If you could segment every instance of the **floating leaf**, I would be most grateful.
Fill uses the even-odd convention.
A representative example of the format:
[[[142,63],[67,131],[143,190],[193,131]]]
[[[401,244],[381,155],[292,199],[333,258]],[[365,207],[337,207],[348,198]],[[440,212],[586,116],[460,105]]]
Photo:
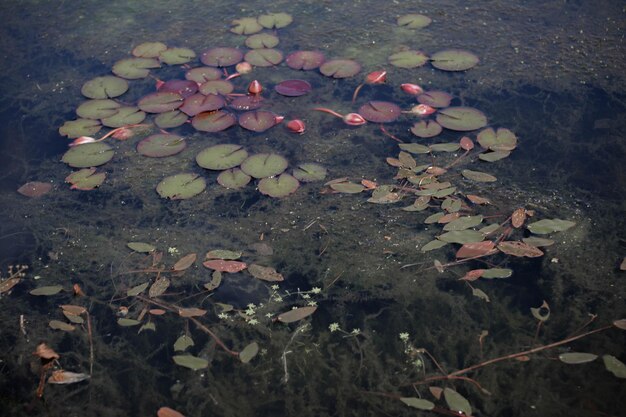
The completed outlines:
[[[332,184],[330,186],[333,190],[341,193],[354,194],[362,192],[367,189],[363,185],[350,182],[342,182],[338,183]]]
[[[138,107],[145,112],[152,113],[161,113],[176,110],[184,104],[183,98],[180,94],[172,92],[156,92],[143,97],[138,102]]]
[[[112,148],[102,142],[84,144],[70,148],[62,157],[62,161],[72,167],[79,168],[85,168],[99,166],[104,164],[113,158],[114,152]]]
[[[460,172],[464,177],[470,180],[478,182],[493,182],[498,181],[496,177],[489,174],[483,172],[470,170],[469,169],[465,169]]]
[[[245,95],[236,97],[229,102],[229,107],[236,110],[243,111],[247,111],[257,109],[261,107],[264,99],[262,97],[255,95]]]
[[[621,319],[619,320],[614,320],[612,324],[616,327],[623,330],[626,330],[626,319]]]
[[[206,65],[213,67],[224,67],[234,65],[240,62],[243,57],[243,53],[239,49],[223,47],[216,48],[213,48],[203,52],[200,57],[201,62]]]
[[[16,190],[17,192],[25,196],[33,198],[42,196],[52,190],[52,185],[51,183],[32,181],[34,182],[29,182],[24,184]]]
[[[228,169],[220,173],[217,178],[217,182],[222,186],[229,189],[237,189],[245,187],[250,181],[251,177],[238,168],[234,168],[232,169]]]
[[[235,260],[241,257],[243,253],[239,251],[236,251],[219,249],[217,250],[212,250],[206,253],[205,258],[208,259],[220,259]]]
[[[192,125],[196,130],[208,132],[218,132],[226,129],[232,126],[237,122],[237,118],[233,114],[220,110],[216,111],[198,113],[192,120]]]
[[[149,58],[158,58],[159,54],[167,49],[167,45],[161,42],[144,42],[137,46],[132,50],[132,55],[136,57]]]
[[[293,176],[298,180],[302,182],[308,182],[319,181],[324,180],[327,174],[327,169],[321,165],[316,163],[302,163],[297,167],[293,169]]]
[[[444,226],[443,230],[448,231],[463,230],[478,226],[481,222],[482,224],[483,216],[481,215],[474,216],[464,216],[452,221]]]
[[[559,355],[558,357],[561,362],[568,364],[581,364],[591,362],[595,360],[598,356],[594,354],[581,352],[570,352],[564,353]]]
[[[96,173],[96,168],[85,168],[74,172],[65,178],[65,182],[72,184],[71,189],[86,190],[91,190],[96,188],[100,186],[104,181],[106,177],[106,173],[102,172],[100,173]]]
[[[513,275],[513,270],[506,268],[491,268],[489,269],[485,269],[482,275],[482,278],[488,279],[501,278],[507,278]]]
[[[291,68],[297,70],[312,70],[320,67],[324,63],[325,59],[324,54],[318,51],[296,51],[287,56],[286,60],[286,64]]]
[[[277,198],[284,197],[293,193],[299,188],[299,183],[297,179],[286,173],[284,173],[277,176],[261,179],[258,184],[258,189],[262,194]]]
[[[446,143],[434,144],[429,146],[430,150],[436,152],[453,152],[457,151],[460,147],[460,143],[451,142],[453,143]]]
[[[418,14],[405,14],[407,15],[400,16],[397,20],[397,25],[403,27],[410,29],[421,29],[426,27],[432,23],[432,19],[424,15]]]
[[[427,138],[436,136],[440,134],[443,130],[441,126],[436,122],[432,120],[423,120],[413,124],[412,128],[410,130],[414,135],[423,138]],[[424,146],[424,148],[428,148]]]
[[[544,219],[527,225],[527,229],[531,232],[535,234],[541,234],[539,235],[548,234],[554,232],[559,232],[564,231],[574,226],[576,223],[571,221],[558,219]]]
[[[84,102],[76,108],[76,113],[79,117],[87,119],[100,119],[110,117],[117,113],[122,105],[113,100],[107,99],[96,99]]]
[[[400,116],[401,112],[400,107],[393,103],[381,101],[369,101],[369,102],[360,107],[358,113],[361,115],[368,121],[376,123],[387,123],[395,121]]]
[[[445,214],[446,213],[440,212],[436,213],[435,213],[427,217],[424,221],[425,224],[433,224],[438,222]]]
[[[203,265],[207,268],[215,270],[222,272],[236,273],[247,268],[247,264],[243,262],[235,261],[230,261],[219,259],[211,260],[203,262]]]
[[[81,89],[81,93],[85,96],[92,99],[105,99],[117,97],[125,93],[128,89],[128,82],[124,79],[113,76],[100,76],[86,82]]]
[[[242,363],[248,363],[256,356],[259,351],[259,347],[257,343],[253,342],[249,344],[240,352],[239,353],[239,358]]]
[[[277,116],[273,112],[262,110],[256,110],[241,114],[238,119],[239,125],[244,128],[256,132],[263,132],[276,125],[277,123]]]
[[[234,90],[234,85],[230,81],[222,80],[214,80],[212,81],[208,81],[202,84],[199,88],[200,93],[206,95],[213,94],[226,95],[232,93]]]
[[[305,306],[307,307],[302,307],[285,312],[278,315],[277,320],[283,323],[291,323],[305,318],[309,316],[315,312],[317,308],[316,306]]]
[[[119,318],[117,321],[118,325],[122,326],[123,327],[130,327],[135,326],[141,324],[141,321],[133,319],[125,318]]]
[[[448,243],[441,240],[435,239],[425,244],[421,249],[422,252],[427,252],[433,250],[439,249],[447,244]]]
[[[247,18],[236,19],[232,21],[233,27],[229,30],[232,32],[241,35],[247,35],[256,33],[262,31],[263,27],[257,20],[257,18],[251,17],[245,17]]]
[[[478,64],[479,58],[471,52],[457,49],[450,49],[437,52],[432,55],[430,59],[433,66],[438,69],[448,71],[463,71],[471,68]]]
[[[487,162],[494,162],[505,158],[509,156],[511,152],[507,151],[495,151],[497,152],[493,152],[483,153],[479,154],[479,159],[484,161]]]
[[[181,335],[176,341],[173,346],[175,351],[184,351],[189,347],[194,346],[194,344],[193,340],[190,336],[186,335]]]
[[[131,106],[127,106],[125,107],[120,107],[117,113],[111,117],[103,118],[101,121],[104,126],[115,128],[127,126],[141,123],[146,117],[146,113],[142,111],[137,107]]]
[[[59,129],[59,134],[66,136],[71,139],[77,138],[81,136],[92,136],[96,134],[101,128],[101,124],[99,120],[85,119],[81,118],[79,119],[70,121],[66,121]]]
[[[408,406],[414,408],[422,410],[431,410],[435,408],[435,404],[430,401],[421,398],[411,397],[403,397],[399,399]]]
[[[194,264],[197,258],[197,257],[196,253],[191,253],[189,254],[184,256],[177,261],[172,268],[175,271],[184,271],[186,270]]]
[[[176,355],[172,357],[172,358],[177,365],[185,367],[191,369],[195,371],[207,368],[209,363],[206,359],[200,358],[190,355]]]
[[[504,241],[497,244],[498,249],[506,254],[518,257],[527,257],[531,258],[538,257],[542,256],[544,253],[536,247],[532,246],[520,241]]]
[[[208,312],[207,311],[202,309],[196,308],[179,308],[178,312],[180,316],[185,318],[192,317],[199,317],[204,315]]]
[[[178,47],[173,48],[169,48],[159,54],[159,60],[164,63],[170,65],[179,65],[187,63],[194,59],[195,59],[196,55],[194,51],[188,48]]]
[[[469,194],[465,196],[474,204],[481,205],[491,204],[490,200],[486,198],[474,195],[471,195]]]
[[[453,97],[452,95],[446,92],[440,91],[427,91],[417,97],[417,101],[421,104],[424,104],[436,108],[444,108],[449,107]]]
[[[248,153],[241,145],[231,144],[222,144],[206,148],[199,153],[196,157],[197,164],[206,169],[217,170],[221,170],[233,168],[240,165],[245,160],[248,158]]]
[[[156,327],[155,323],[151,322],[149,322],[144,324],[143,324],[138,331],[138,334],[144,331],[150,330],[152,331],[156,331]]]
[[[46,381],[50,384],[71,384],[80,382],[90,378],[90,375],[83,373],[78,373],[61,370],[54,370],[48,380]]]
[[[63,310],[63,314],[71,323],[78,324],[82,324],[86,321],[80,316],[75,314],[73,314],[67,311]]]
[[[449,408],[454,411],[461,412],[470,417],[472,413],[472,408],[470,404],[467,399],[460,394],[454,390],[450,388],[444,388],[444,398]]]
[[[208,112],[220,109],[225,105],[224,99],[220,96],[216,94],[210,94],[206,95],[198,93],[185,98],[184,103],[179,109],[179,110],[192,117],[202,112]]]
[[[140,294],[148,288],[149,284],[148,282],[141,284],[131,288],[127,291],[127,296],[136,296]]]
[[[334,78],[345,78],[353,76],[357,74],[361,69],[361,65],[355,61],[346,59],[335,59],[333,60],[327,61],[320,66],[320,71],[323,75]]]
[[[33,354],[40,358],[48,360],[55,359],[59,359],[60,356],[52,349],[44,343],[41,343],[37,345],[36,350]]]
[[[479,143],[483,148],[498,152],[505,152],[514,150],[516,147],[517,139],[514,133],[507,129],[503,128],[498,128],[496,133],[493,128],[488,128],[483,130],[478,134],[477,139]]]
[[[75,326],[72,325],[61,321],[55,320],[51,320],[49,323],[49,327],[55,330],[70,331],[71,331],[75,330]]]
[[[211,67],[198,67],[188,70],[185,74],[185,79],[193,81],[199,84],[202,84],[208,81],[218,80],[223,76],[223,72],[217,68]]]
[[[249,48],[253,49],[268,48],[273,48],[279,44],[279,39],[277,36],[267,33],[260,33],[249,36],[245,41],[245,45]]]
[[[154,122],[159,128],[164,129],[177,127],[182,125],[187,122],[187,115],[178,110],[174,110],[168,112],[160,113],[154,118]]]
[[[10,291],[14,286],[18,284],[21,280],[20,278],[9,278],[4,280],[0,280],[0,294],[2,294]]]
[[[450,243],[458,243],[463,244],[482,241],[484,239],[484,235],[480,232],[473,230],[464,230],[462,231],[451,231],[443,234],[437,237],[437,239]]]
[[[487,118],[482,112],[474,108],[468,107],[449,107],[439,111],[437,114],[436,119],[439,124],[445,128],[457,131],[469,131],[484,127],[487,123]]]
[[[602,356],[605,366],[605,368],[615,376],[622,379],[626,378],[626,365],[615,357],[607,354]]]
[[[461,278],[458,280],[469,281],[474,281],[478,279],[483,275],[484,271],[484,269],[474,269],[476,270],[471,270],[469,271]]]
[[[283,157],[277,154],[261,153],[249,157],[241,163],[241,168],[243,172],[255,178],[264,178],[278,175],[285,171],[288,165],[288,161]]]
[[[292,16],[283,12],[278,13],[271,13],[259,16],[257,19],[259,24],[268,29],[276,29],[285,27],[290,24],[293,20]]]
[[[487,294],[483,291],[477,288],[473,288],[472,291],[472,295],[485,301],[486,302],[490,302],[490,300]]]
[[[204,286],[207,290],[212,291],[219,287],[221,283],[222,279],[222,273],[219,271],[214,271],[212,274],[212,278],[210,282],[209,283],[205,283]]]
[[[137,145],[137,152],[144,156],[158,158],[172,156],[182,152],[186,147],[185,139],[177,135],[160,133],[158,134],[152,135],[140,141]]]
[[[248,268],[248,272],[253,276],[258,279],[271,282],[282,281],[284,280],[283,276],[274,269],[275,268],[261,266],[256,264],[251,264]]]
[[[127,79],[138,79],[147,77],[149,74],[151,69],[160,67],[160,63],[157,59],[151,58],[141,58],[138,57],[134,58],[128,58],[118,61],[113,65],[112,72],[118,76]]]
[[[456,256],[457,258],[461,259],[487,255],[495,252],[495,243],[491,241],[482,241],[480,242],[474,242],[466,243],[457,251]],[[480,234],[484,234],[481,230]]]
[[[428,62],[428,57],[425,53],[421,51],[407,50],[408,51],[403,51],[392,54],[388,59],[391,65],[401,68],[416,68],[422,66]]]
[[[402,150],[415,154],[423,154],[430,153],[430,148],[427,146],[415,143],[401,143],[403,144],[399,144],[399,146]]]
[[[531,237],[525,238],[522,239],[523,242],[532,246],[539,247],[545,247],[553,245],[555,242],[554,240],[532,236]]]
[[[49,296],[54,295],[62,291],[63,287],[59,285],[55,285],[53,286],[45,286],[36,288],[30,291],[31,296],[32,295],[39,296]]]
[[[147,243],[141,242],[129,242],[128,244],[127,242],[127,247],[136,252],[143,253],[148,253],[152,252],[156,250],[156,246]]]
[[[296,79],[289,79],[291,80],[286,80],[279,83],[274,87],[277,92],[282,95],[289,97],[294,97],[301,96],[306,94],[312,90],[311,84],[307,81]]]
[[[283,60],[283,54],[279,50],[275,49],[267,48],[261,49],[253,49],[246,53],[244,57],[245,61],[255,66],[262,67],[269,67],[277,65]]]
[[[170,280],[163,276],[159,276],[151,286],[149,290],[148,295],[151,299],[159,296],[165,293],[165,291],[169,288],[170,284]]]
[[[167,177],[164,179],[157,185],[156,190],[161,197],[174,200],[181,199],[188,199],[202,192],[206,187],[206,183],[204,179],[197,174],[187,173],[188,174],[183,173]]]

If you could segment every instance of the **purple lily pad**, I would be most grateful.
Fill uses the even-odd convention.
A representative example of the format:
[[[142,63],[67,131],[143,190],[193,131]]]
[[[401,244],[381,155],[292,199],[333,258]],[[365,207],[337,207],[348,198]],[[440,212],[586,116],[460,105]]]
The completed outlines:
[[[305,95],[312,90],[311,84],[306,81],[297,79],[293,79],[291,80],[286,80],[281,82],[275,86],[275,89],[279,94],[290,97],[295,97]]]
[[[297,179],[286,173],[284,173],[279,176],[268,178],[264,178],[259,181],[258,188],[262,194],[277,198],[284,197],[295,192],[299,187],[299,183]]]
[[[150,113],[161,113],[177,109],[183,104],[183,98],[179,94],[170,92],[157,92],[148,95],[139,100],[138,106],[142,111]]]
[[[244,113],[239,116],[239,125],[246,129],[257,132],[262,132],[276,125],[276,115],[269,111],[257,110],[259,111],[252,111]]]
[[[259,96],[253,95],[248,95],[242,96],[234,98],[229,104],[229,108],[230,107],[236,110],[242,111],[246,111],[258,109],[263,104],[263,98]]]
[[[324,54],[318,51],[296,51],[287,56],[286,63],[290,68],[298,70],[312,70],[320,67],[324,63],[325,59]]]
[[[353,76],[360,72],[362,66],[357,62],[352,60],[346,59],[335,59],[326,62],[320,66],[320,71],[323,75],[334,78],[345,78]]]
[[[395,121],[400,116],[401,112],[400,107],[393,103],[381,101],[370,101],[359,108],[359,114],[368,121],[378,123],[387,123]]]
[[[199,92],[205,95],[212,94],[217,94],[226,95],[232,93],[234,90],[234,85],[230,81],[222,80],[212,80],[206,82],[199,87]]]
[[[428,91],[416,97],[418,102],[435,108],[444,108],[449,106],[453,98],[453,96],[448,93],[441,91]]]
[[[218,132],[226,129],[234,125],[237,121],[236,117],[232,114],[221,110],[198,113],[192,120],[192,125],[196,130],[208,132]]]
[[[202,52],[200,59],[203,64],[213,67],[224,67],[234,65],[240,62],[243,57],[243,53],[239,50],[235,48],[221,47],[216,47]]]
[[[410,130],[415,135],[422,138],[427,138],[436,136],[440,134],[443,130],[441,126],[436,122],[432,120],[421,120],[423,121],[416,122]]]
[[[265,48],[261,49],[255,49],[250,51],[246,53],[244,58],[246,62],[259,67],[270,67],[279,64],[283,59],[283,54],[279,51],[275,49],[270,49]]]
[[[171,92],[176,93],[185,98],[194,95],[198,90],[198,86],[196,82],[188,80],[169,80],[160,87],[158,91],[161,92]]]
[[[214,67],[198,67],[189,70],[186,72],[185,77],[187,79],[201,84],[208,81],[217,80],[221,78],[223,73],[218,69]]]
[[[186,144],[183,138],[177,135],[171,134],[154,134],[140,141],[137,145],[137,152],[145,156],[157,158],[171,156],[181,152],[185,149]]]
[[[204,95],[200,94],[195,94],[186,98],[183,105],[179,109],[179,110],[192,117],[199,113],[209,111],[217,110],[223,107],[225,103],[224,99],[221,96],[213,94]]]

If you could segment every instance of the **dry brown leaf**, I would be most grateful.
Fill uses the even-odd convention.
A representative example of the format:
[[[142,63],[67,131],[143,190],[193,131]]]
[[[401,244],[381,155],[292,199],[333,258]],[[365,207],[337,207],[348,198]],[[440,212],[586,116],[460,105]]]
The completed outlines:
[[[490,241],[485,241],[481,242],[476,242],[463,244],[463,246],[456,252],[456,257],[460,259],[465,258],[469,258],[479,256],[489,255],[496,252],[494,242]]]
[[[196,308],[182,308],[178,310],[179,315],[182,317],[196,317],[206,315],[207,311],[202,309]]]
[[[481,197],[474,195],[467,195],[468,200],[474,204],[481,205],[491,204],[490,200],[486,198]]]
[[[86,313],[87,311],[85,307],[74,305],[63,305],[59,306],[61,307],[63,311],[76,316]]]
[[[436,222],[440,224],[445,224],[457,219],[460,217],[460,213],[458,212],[455,212],[444,215]]]
[[[474,270],[471,270],[466,273],[460,280],[469,281],[474,281],[478,279],[483,275],[484,271],[484,269],[478,269]]]
[[[309,316],[315,312],[317,308],[316,306],[305,306],[307,307],[302,307],[285,312],[281,314],[277,317],[277,320],[284,323],[289,323],[293,322],[298,321]]]
[[[152,315],[158,316],[163,315],[166,313],[166,310],[160,309],[150,309],[148,312]]]
[[[152,298],[157,297],[161,295],[167,290],[170,285],[170,281],[168,278],[160,276],[154,283],[153,283],[149,290],[149,297]]]
[[[47,193],[52,189],[52,184],[48,183],[33,181],[35,182],[29,182],[22,185],[17,191],[21,194],[25,196],[33,198],[38,197]]]
[[[441,399],[442,393],[443,393],[443,389],[439,387],[434,386],[430,386],[429,389],[430,393],[438,400]]]
[[[513,213],[511,217],[511,223],[514,228],[520,228],[524,223],[526,219],[526,210],[523,208],[517,208]]]
[[[237,261],[228,261],[219,259],[206,261],[202,264],[207,268],[223,272],[235,273],[247,268],[247,264],[243,262]]]
[[[59,359],[60,356],[52,349],[49,347],[44,343],[40,343],[37,347],[35,352],[33,354],[43,359],[49,360],[54,359]]]
[[[20,278],[11,278],[0,282],[0,294],[10,291],[14,286],[18,284],[21,280]]]
[[[283,281],[284,277],[273,268],[269,267],[261,266],[256,264],[252,264],[248,266],[248,270],[252,276],[258,279],[271,282],[279,281]]]
[[[55,370],[48,379],[48,383],[53,384],[70,384],[80,382],[89,378],[90,376],[84,373],[78,373],[61,370]]]
[[[503,241],[498,244],[497,248],[501,251],[509,255],[520,257],[530,257],[528,258],[539,257],[545,254],[539,249],[535,247],[520,241]]]

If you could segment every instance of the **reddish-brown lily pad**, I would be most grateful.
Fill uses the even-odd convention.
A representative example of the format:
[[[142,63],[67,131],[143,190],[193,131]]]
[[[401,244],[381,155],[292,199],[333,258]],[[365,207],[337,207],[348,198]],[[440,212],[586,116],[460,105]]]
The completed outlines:
[[[246,96],[241,96],[234,99],[229,103],[229,107],[241,111],[246,111],[258,109],[263,103],[263,98],[259,96],[255,95],[244,95]]]
[[[222,272],[234,273],[239,272],[247,268],[247,264],[243,262],[237,261],[216,259],[203,262],[203,264],[206,268]]]
[[[27,197],[31,197],[32,198],[41,196],[49,192],[53,188],[51,183],[40,182],[35,181],[29,182],[24,184],[18,188],[17,192]]]
[[[275,49],[270,49],[264,48],[262,49],[254,49],[246,53],[244,58],[246,62],[259,67],[270,67],[279,64],[283,59],[283,54],[279,51]]]
[[[181,97],[186,98],[195,94],[198,90],[198,85],[196,82],[189,80],[169,80],[159,87],[158,92],[170,92],[179,94]]]
[[[198,93],[188,97],[184,101],[183,105],[179,109],[179,110],[192,117],[202,112],[218,110],[224,106],[225,102],[222,96],[214,94],[203,95]]]
[[[276,115],[270,111],[256,110],[241,114],[238,119],[239,125],[248,130],[258,132],[262,132],[276,125]]]
[[[362,66],[357,62],[352,60],[346,59],[335,59],[323,63],[320,67],[320,71],[323,75],[334,78],[345,78],[353,76],[360,72]]]
[[[137,146],[137,151],[144,156],[157,158],[171,156],[180,153],[185,149],[186,145],[184,138],[177,135],[159,133],[148,137],[139,142]]]
[[[232,126],[237,122],[237,118],[232,114],[222,110],[218,110],[216,111],[198,113],[192,120],[192,125],[196,130],[208,132],[218,132],[226,129]]]
[[[422,120],[414,124],[410,130],[415,135],[419,137],[424,138],[433,137],[439,135],[443,130],[441,126],[437,122],[430,120]]]
[[[177,93],[167,92],[157,92],[148,95],[139,100],[138,107],[142,110],[149,113],[161,113],[178,109],[183,103],[183,97]]]
[[[205,51],[201,54],[200,59],[203,64],[213,67],[224,67],[234,65],[240,62],[243,57],[243,53],[237,48],[219,47],[217,48],[213,48]]]
[[[324,63],[325,59],[324,54],[318,51],[296,51],[287,56],[286,63],[290,68],[298,70],[311,70],[315,69],[319,67]]]
[[[395,121],[400,116],[401,112],[400,107],[393,103],[381,101],[370,101],[359,108],[358,113],[364,117],[368,121],[378,123],[387,123]]]
[[[453,98],[453,96],[448,93],[441,91],[427,91],[417,97],[417,102],[436,108],[444,108],[449,106]]]
[[[285,96],[292,97],[301,96],[306,94],[312,90],[311,84],[306,81],[297,79],[290,80],[286,80],[279,83],[275,86],[275,90],[280,94]]]

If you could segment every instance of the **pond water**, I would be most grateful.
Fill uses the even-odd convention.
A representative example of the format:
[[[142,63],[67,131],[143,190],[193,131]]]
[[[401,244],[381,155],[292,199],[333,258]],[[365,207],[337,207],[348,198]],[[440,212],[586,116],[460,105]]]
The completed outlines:
[[[459,415],[458,410],[476,416],[618,416],[626,405],[624,321],[626,313],[623,258],[626,254],[625,87],[623,35],[626,25],[622,1],[496,1],[338,2],[324,1],[224,2],[128,1],[2,2],[0,104],[0,212],[0,323],[0,415],[14,416],[173,416],[164,406],[187,416],[264,416]],[[235,47],[247,53],[246,36],[232,33],[233,20],[283,12],[293,17],[291,25],[262,31],[277,37],[284,56],[299,50],[321,51],[327,59],[351,59],[362,65],[359,74],[341,79],[289,68],[284,61],[231,79],[236,93],[245,94],[252,79],[262,82],[262,108],[286,119],[260,134],[237,126],[209,134],[187,124],[163,130],[183,137],[187,146],[177,155],[154,159],[137,153],[138,142],[160,132],[150,114],[127,140],[105,139],[114,156],[96,170],[107,177],[95,190],[72,190],[65,177],[80,170],[61,161],[72,141],[58,131],[87,99],[80,92],[87,80],[111,74],[111,68],[142,43],[158,42],[196,52],[191,60],[150,70],[151,76],[129,80],[129,91],[113,100],[127,106],[155,91],[156,80],[182,79],[189,68],[200,67],[199,54],[215,47]],[[251,154],[279,154],[287,160],[289,174],[302,163],[316,163],[328,170],[325,179],[301,184],[295,192],[277,199],[264,194],[258,179],[239,189],[227,189],[216,183],[219,172],[198,167],[195,155],[216,144],[239,144]],[[407,111],[418,102],[399,88],[404,82],[452,94],[451,106],[478,109],[488,120],[475,129],[448,130],[432,138],[418,138],[409,129],[422,118],[405,113],[392,123],[349,126],[337,117],[312,109],[323,106],[343,114],[357,111],[370,100],[392,102]],[[475,259],[456,258],[460,242],[425,251],[423,247],[451,228],[434,214],[475,218],[471,230],[500,224],[479,237],[502,248],[494,255],[475,248]],[[481,62],[465,71],[443,71],[428,63],[411,69],[392,65],[387,58],[400,51],[422,51],[428,56],[447,48],[471,51]],[[165,177],[188,172],[206,181],[207,188],[189,199],[163,199],[155,189]],[[505,159],[487,163],[476,135],[489,128],[513,131],[517,145]],[[280,96],[273,86],[286,79],[308,80],[313,90],[300,97]],[[357,185],[364,179],[376,182],[378,189],[349,193],[329,180],[344,178]],[[396,19],[411,13],[431,17],[431,24],[418,30],[399,26]],[[16,190],[28,181],[49,184],[51,189],[39,197],[26,197]],[[387,70],[386,83],[364,85],[353,105],[353,92],[369,72]],[[228,267],[249,266],[242,272],[217,274],[201,264],[212,257]],[[505,243],[534,237],[552,239],[550,247]],[[42,342],[59,355],[52,362],[32,354]],[[288,131],[286,121],[302,118],[307,130],[301,135]],[[496,181],[474,181],[465,170],[489,173]],[[67,383],[73,376],[62,371],[78,373],[79,382],[62,384],[45,383],[52,374]],[[536,221],[553,219],[545,234],[532,233]],[[467,155],[456,144],[467,135],[475,146]],[[419,207],[415,198],[448,188]],[[589,363],[569,364],[582,360],[579,351],[599,356]],[[423,146],[403,153],[398,140]],[[491,200],[489,205],[472,204],[471,194]],[[88,135],[99,139],[112,129],[104,127]],[[198,255],[192,265],[181,266],[189,253]],[[451,109],[442,108],[424,120],[434,120]],[[444,143],[449,152],[422,148]],[[486,279],[478,269],[507,278]],[[445,173],[424,172],[429,167],[447,168]],[[33,295],[36,288],[50,295]]]

